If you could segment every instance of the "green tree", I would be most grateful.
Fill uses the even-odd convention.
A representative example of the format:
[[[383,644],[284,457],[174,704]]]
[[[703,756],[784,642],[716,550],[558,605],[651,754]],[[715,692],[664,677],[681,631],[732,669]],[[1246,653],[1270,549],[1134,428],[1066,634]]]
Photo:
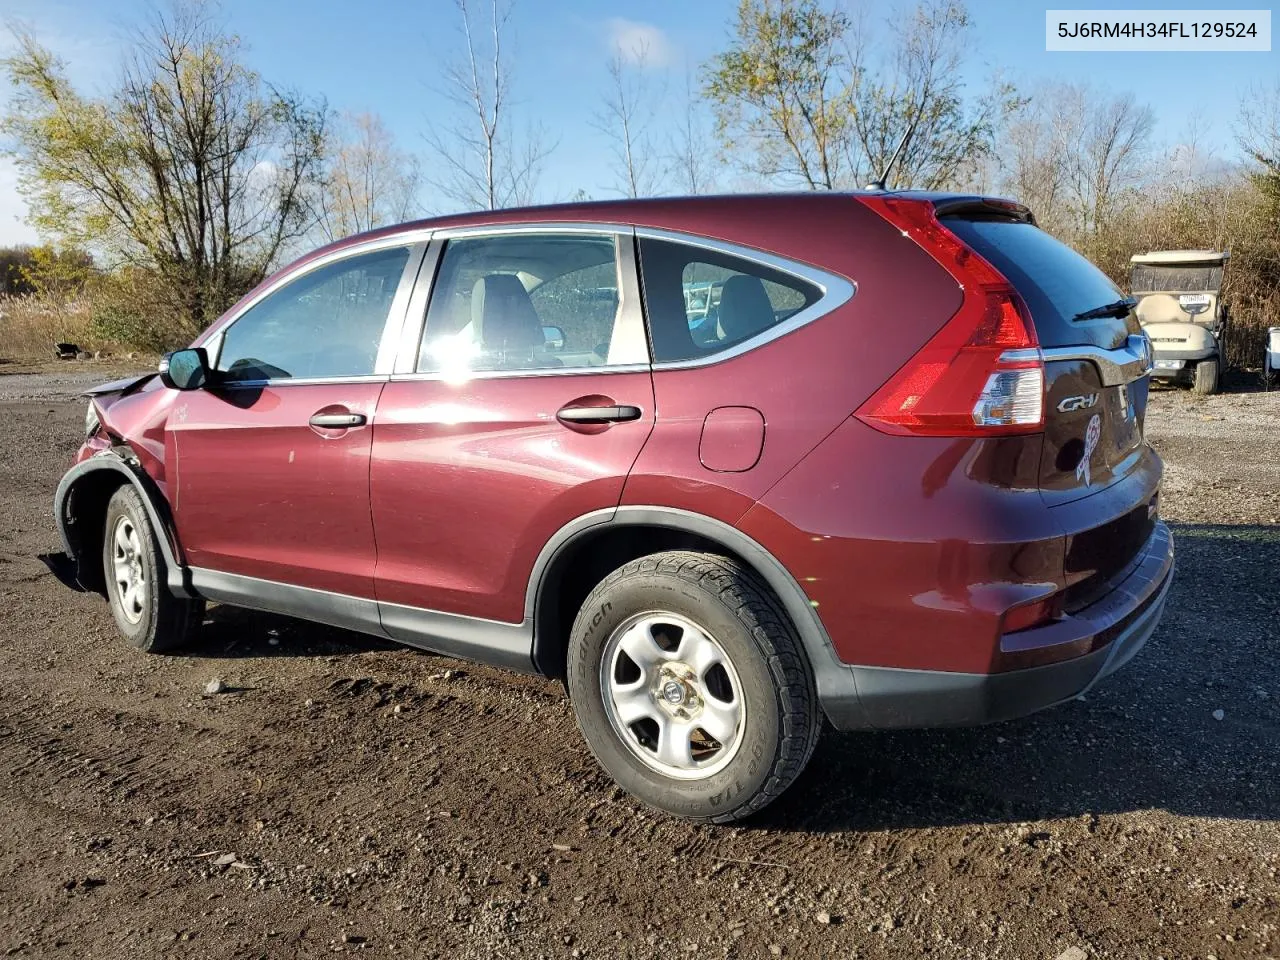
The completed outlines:
[[[0,248],[0,294],[7,296],[19,296],[35,293],[35,286],[31,283],[29,272],[34,256],[33,246],[23,244],[10,247]]]
[[[825,7],[822,0],[740,0],[732,44],[708,63],[705,88],[725,140],[724,153],[752,172],[783,183],[824,190],[861,184],[881,175],[900,143],[904,147],[889,177],[890,186],[938,189],[966,182],[990,154],[996,129],[1019,101],[1010,85],[996,81],[973,97],[959,79],[967,62],[971,24],[962,0],[924,0],[907,14],[894,17],[890,39],[882,42],[838,9]]]
[[[976,96],[967,96],[961,77],[971,43],[971,20],[961,0],[925,0],[907,15],[896,19],[887,61],[860,73],[854,97],[850,165],[867,179],[881,176],[901,143],[902,150],[885,183],[892,188],[942,189],[959,185],[991,154],[997,128],[1021,102],[1010,84],[996,80]]]
[[[85,251],[73,248],[58,249],[48,245],[41,245],[31,249],[30,261],[23,269],[24,279],[30,284],[33,291],[56,300],[65,300],[82,292],[99,274],[92,257]]]
[[[325,108],[273,89],[243,63],[240,40],[222,27],[204,5],[179,3],[142,28],[115,89],[99,99],[81,94],[68,81],[64,64],[30,34],[17,33],[16,52],[2,63],[14,88],[2,126],[38,231],[64,244],[102,252],[111,265],[125,264],[155,272],[174,310],[197,330],[270,271],[288,245],[312,226],[314,204],[308,198],[322,176]]]
[[[714,56],[707,68],[705,90],[713,106],[725,153],[754,174],[811,189],[833,189],[845,180],[844,157],[856,70],[848,49],[854,25],[845,13],[826,9],[816,0],[740,0],[730,49]]]

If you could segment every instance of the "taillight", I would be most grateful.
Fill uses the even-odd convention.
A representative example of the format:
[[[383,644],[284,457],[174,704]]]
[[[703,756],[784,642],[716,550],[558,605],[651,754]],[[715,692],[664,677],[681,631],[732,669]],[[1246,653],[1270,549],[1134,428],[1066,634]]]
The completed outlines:
[[[1002,620],[1002,633],[1006,634],[1045,625],[1061,617],[1064,609],[1064,596],[1059,592],[1048,597],[1039,599],[1013,607],[1004,614]]]
[[[945,436],[996,436],[1040,432],[1044,424],[1044,363],[1027,310],[1016,290],[998,271],[938,222],[930,203],[890,196],[871,195],[858,198],[930,253],[960,283],[964,296],[959,310],[901,369],[856,411],[858,418],[885,433]]]

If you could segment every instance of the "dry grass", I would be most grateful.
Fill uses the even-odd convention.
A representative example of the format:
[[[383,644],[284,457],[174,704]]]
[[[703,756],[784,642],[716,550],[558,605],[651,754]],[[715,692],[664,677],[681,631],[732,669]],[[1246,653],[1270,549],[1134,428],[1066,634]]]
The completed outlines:
[[[117,345],[106,343],[93,335],[91,322],[92,308],[87,302],[58,302],[46,297],[28,296],[0,298],[0,358],[11,360],[27,360],[51,357],[55,343],[70,342],[90,351],[113,348]]]

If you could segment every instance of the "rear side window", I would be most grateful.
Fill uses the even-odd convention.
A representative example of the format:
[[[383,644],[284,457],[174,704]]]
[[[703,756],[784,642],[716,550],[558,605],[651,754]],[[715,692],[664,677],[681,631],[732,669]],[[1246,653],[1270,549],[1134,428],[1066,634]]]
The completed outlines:
[[[1119,300],[1124,294],[1107,276],[1084,257],[1032,224],[1001,220],[945,218],[944,226],[985,259],[1010,281],[1025,301],[1031,313],[1039,341],[1046,346],[1067,346],[1091,343],[1110,349],[1122,342],[1126,334],[1140,329],[1132,314],[1128,321],[1112,318],[1082,322],[1072,320],[1077,314]]]
[[[812,283],[762,264],[700,246],[650,238],[640,238],[642,279],[655,363],[705,358],[759,335],[816,302],[823,291]]]

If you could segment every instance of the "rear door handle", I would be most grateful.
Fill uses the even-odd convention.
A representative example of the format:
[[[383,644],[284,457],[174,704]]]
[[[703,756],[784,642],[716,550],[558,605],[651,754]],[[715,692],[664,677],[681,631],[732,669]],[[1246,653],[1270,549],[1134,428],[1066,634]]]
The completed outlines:
[[[309,419],[310,426],[329,429],[344,429],[364,425],[367,419],[365,415],[354,413],[317,413]]]
[[[609,406],[566,407],[560,409],[557,414],[558,419],[568,422],[581,423],[610,422],[625,422],[639,420],[643,414],[640,408],[632,405],[615,405]]]

